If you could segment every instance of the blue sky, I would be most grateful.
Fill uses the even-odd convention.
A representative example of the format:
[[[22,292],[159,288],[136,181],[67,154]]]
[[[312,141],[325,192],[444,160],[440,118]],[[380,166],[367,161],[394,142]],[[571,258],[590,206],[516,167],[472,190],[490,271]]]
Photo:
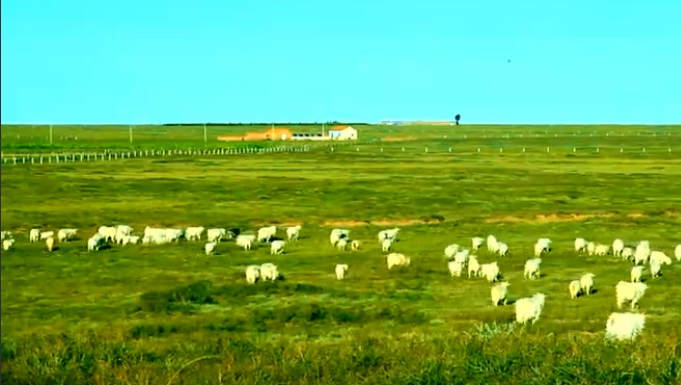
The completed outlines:
[[[680,0],[555,0],[497,1],[315,0],[243,0],[145,1],[2,0],[2,83],[2,123],[111,123],[360,121],[433,119],[450,120],[459,112],[464,123],[681,123],[681,26],[676,19],[681,13]]]

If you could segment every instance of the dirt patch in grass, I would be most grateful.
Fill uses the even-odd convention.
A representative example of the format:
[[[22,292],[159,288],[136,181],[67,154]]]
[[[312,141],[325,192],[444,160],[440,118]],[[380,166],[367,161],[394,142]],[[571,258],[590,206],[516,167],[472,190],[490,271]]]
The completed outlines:
[[[344,227],[348,227],[367,226],[371,225],[378,226],[397,226],[395,227],[404,226],[419,225],[423,224],[440,223],[444,220],[430,219],[378,219],[380,220],[366,221],[338,220],[334,221],[326,221],[322,223],[323,226]]]
[[[381,138],[381,141],[387,142],[398,141],[404,141],[415,140],[418,138],[411,136],[387,136],[389,137],[385,137]]]
[[[615,216],[615,213],[585,214],[572,213],[570,214],[538,214],[533,217],[519,217],[513,216],[495,217],[489,218],[484,221],[487,223],[511,222],[532,223],[550,223],[563,222],[582,221],[594,218],[609,218]]]
[[[642,213],[631,213],[627,214],[627,217],[632,218],[639,218],[644,217],[644,214]]]

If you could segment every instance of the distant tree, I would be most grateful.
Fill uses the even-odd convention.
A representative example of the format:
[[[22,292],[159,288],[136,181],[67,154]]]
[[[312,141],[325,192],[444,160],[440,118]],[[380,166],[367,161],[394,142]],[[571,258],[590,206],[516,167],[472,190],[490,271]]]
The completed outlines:
[[[461,118],[460,114],[457,114],[455,117],[455,124],[458,125],[459,125],[460,118]]]

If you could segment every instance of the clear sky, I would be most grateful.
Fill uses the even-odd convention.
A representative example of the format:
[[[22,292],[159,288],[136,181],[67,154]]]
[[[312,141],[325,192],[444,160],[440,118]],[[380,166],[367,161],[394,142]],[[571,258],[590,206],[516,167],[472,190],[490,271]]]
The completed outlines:
[[[396,120],[451,120],[459,112],[463,123],[681,123],[681,0],[478,0],[474,1],[430,0],[164,0],[2,0],[1,113],[2,123],[108,123],[361,121]]]

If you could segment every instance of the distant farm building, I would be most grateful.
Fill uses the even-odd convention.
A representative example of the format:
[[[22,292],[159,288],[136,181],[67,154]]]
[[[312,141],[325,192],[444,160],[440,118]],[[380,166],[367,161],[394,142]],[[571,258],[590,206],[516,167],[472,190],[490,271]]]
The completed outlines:
[[[356,129],[350,126],[333,126],[329,131],[328,135],[330,140],[357,140],[358,136],[358,133]]]
[[[222,135],[217,138],[220,141],[256,141],[279,140],[292,140],[293,134],[291,130],[287,128],[283,127],[272,127],[272,128],[265,130],[261,132],[248,132],[245,134],[240,136],[236,135]]]

